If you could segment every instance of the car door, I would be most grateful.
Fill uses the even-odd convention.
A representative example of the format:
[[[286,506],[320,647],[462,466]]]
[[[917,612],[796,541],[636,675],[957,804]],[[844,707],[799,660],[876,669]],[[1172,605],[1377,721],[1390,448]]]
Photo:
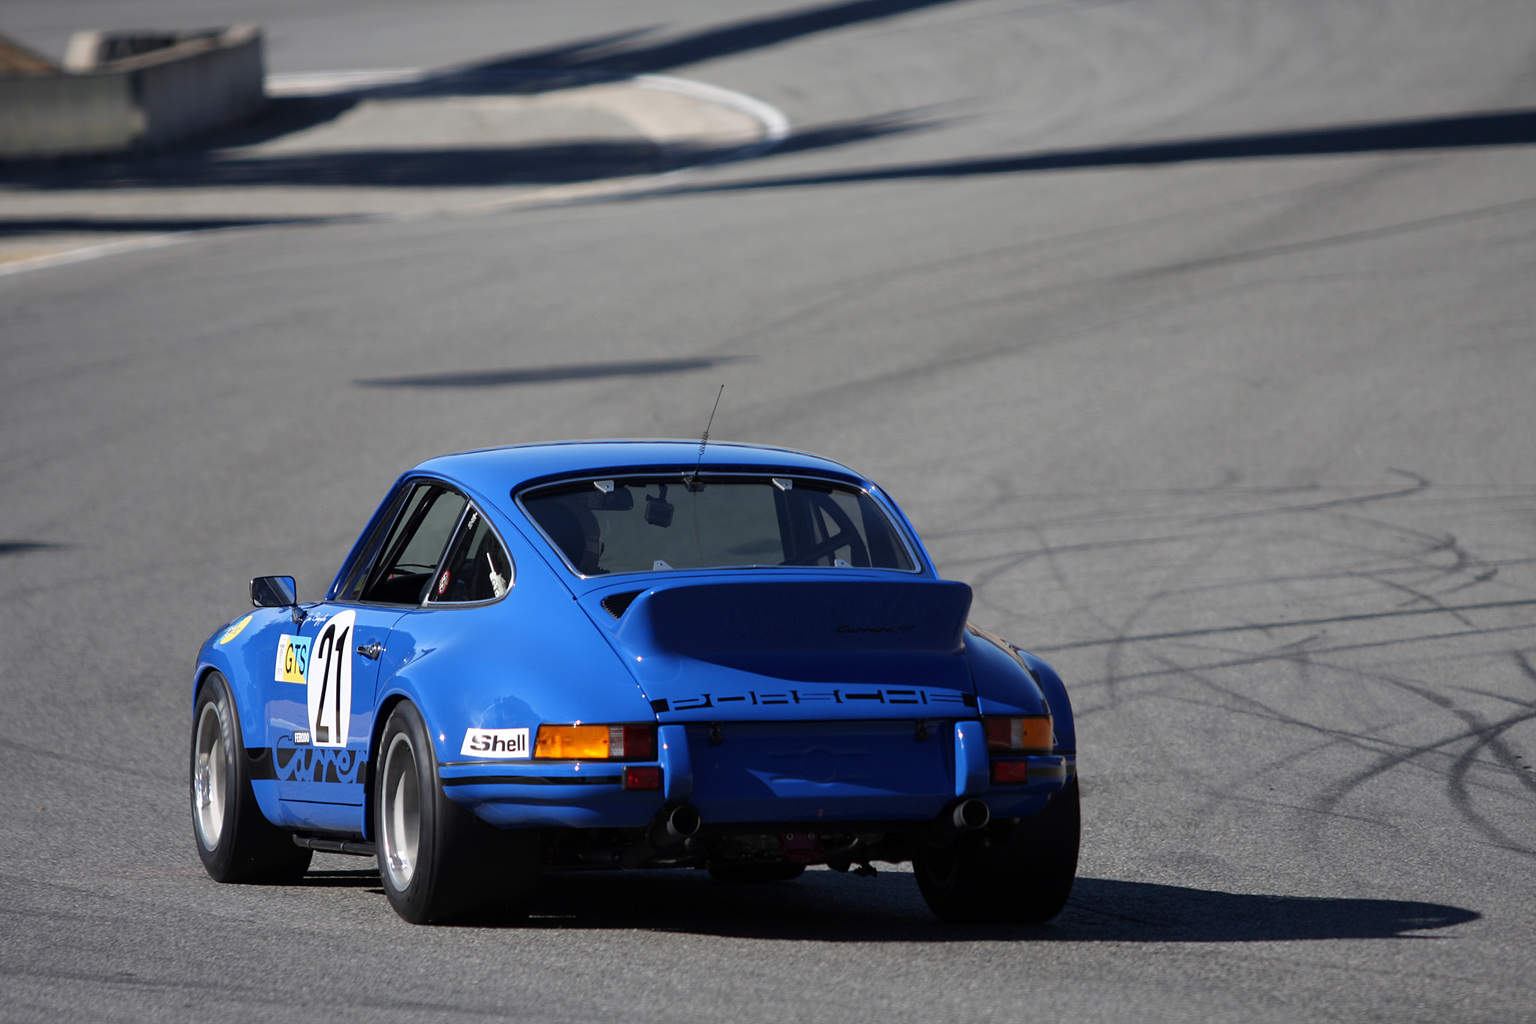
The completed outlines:
[[[317,828],[360,828],[358,809],[363,805],[368,753],[381,668],[399,665],[399,656],[391,656],[390,639],[394,625],[409,611],[422,608],[444,552],[468,505],[463,495],[439,481],[413,481],[404,486],[395,515],[387,518],[336,596],[313,607],[298,628],[281,638],[274,672],[278,683],[293,686],[292,698],[276,706],[283,721],[274,720],[274,767],[279,794],[293,816]]]

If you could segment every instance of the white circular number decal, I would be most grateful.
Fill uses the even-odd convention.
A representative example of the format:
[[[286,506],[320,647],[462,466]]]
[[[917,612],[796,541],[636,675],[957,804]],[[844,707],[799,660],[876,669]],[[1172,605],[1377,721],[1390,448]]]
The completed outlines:
[[[306,673],[308,714],[313,745],[317,747],[344,747],[347,741],[351,708],[352,674],[351,646],[355,623],[355,612],[348,610],[339,613],[324,624],[315,640]]]

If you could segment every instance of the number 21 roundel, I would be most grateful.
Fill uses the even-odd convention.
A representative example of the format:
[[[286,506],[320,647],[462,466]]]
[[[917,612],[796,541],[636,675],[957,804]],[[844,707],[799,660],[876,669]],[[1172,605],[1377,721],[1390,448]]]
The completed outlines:
[[[352,665],[351,648],[355,624],[355,612],[348,610],[337,614],[323,625],[313,644],[306,677],[308,714],[312,744],[317,747],[344,747],[347,741],[352,699]]]

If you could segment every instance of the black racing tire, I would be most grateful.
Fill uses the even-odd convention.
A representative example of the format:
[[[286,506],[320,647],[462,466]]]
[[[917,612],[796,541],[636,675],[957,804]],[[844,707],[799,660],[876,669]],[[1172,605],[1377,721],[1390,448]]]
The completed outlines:
[[[398,703],[385,724],[376,758],[372,829],[382,884],[391,905],[403,920],[419,924],[459,923],[487,919],[513,919],[525,916],[539,881],[545,836],[542,830],[500,830],[488,824],[444,794],[430,737],[419,711],[411,703]]]
[[[1040,924],[1054,918],[1065,906],[1075,879],[1081,832],[1079,787],[1075,776],[1063,790],[1053,796],[1041,812],[1032,818],[996,824],[981,833],[961,837],[948,846],[923,852],[914,859],[914,873],[921,893],[935,915],[946,922]]]
[[[763,884],[789,881],[799,878],[805,872],[805,865],[788,862],[723,861],[710,864],[707,869],[713,879],[728,884]]]
[[[309,868],[312,851],[295,846],[290,834],[274,826],[262,815],[254,794],[237,711],[227,680],[217,672],[211,672],[200,685],[194,705],[189,778],[192,819],[199,855],[210,877],[219,882],[281,884],[299,880]]]

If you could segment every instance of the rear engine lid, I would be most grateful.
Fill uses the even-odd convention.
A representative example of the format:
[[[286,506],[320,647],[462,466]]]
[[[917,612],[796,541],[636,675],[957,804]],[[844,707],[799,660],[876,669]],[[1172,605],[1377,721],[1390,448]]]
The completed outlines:
[[[662,721],[926,718],[960,718],[973,714],[977,704],[962,640],[972,592],[964,583],[926,579],[772,580],[756,579],[669,582],[634,591],[610,589],[588,595],[583,602],[589,615],[610,637]]]

